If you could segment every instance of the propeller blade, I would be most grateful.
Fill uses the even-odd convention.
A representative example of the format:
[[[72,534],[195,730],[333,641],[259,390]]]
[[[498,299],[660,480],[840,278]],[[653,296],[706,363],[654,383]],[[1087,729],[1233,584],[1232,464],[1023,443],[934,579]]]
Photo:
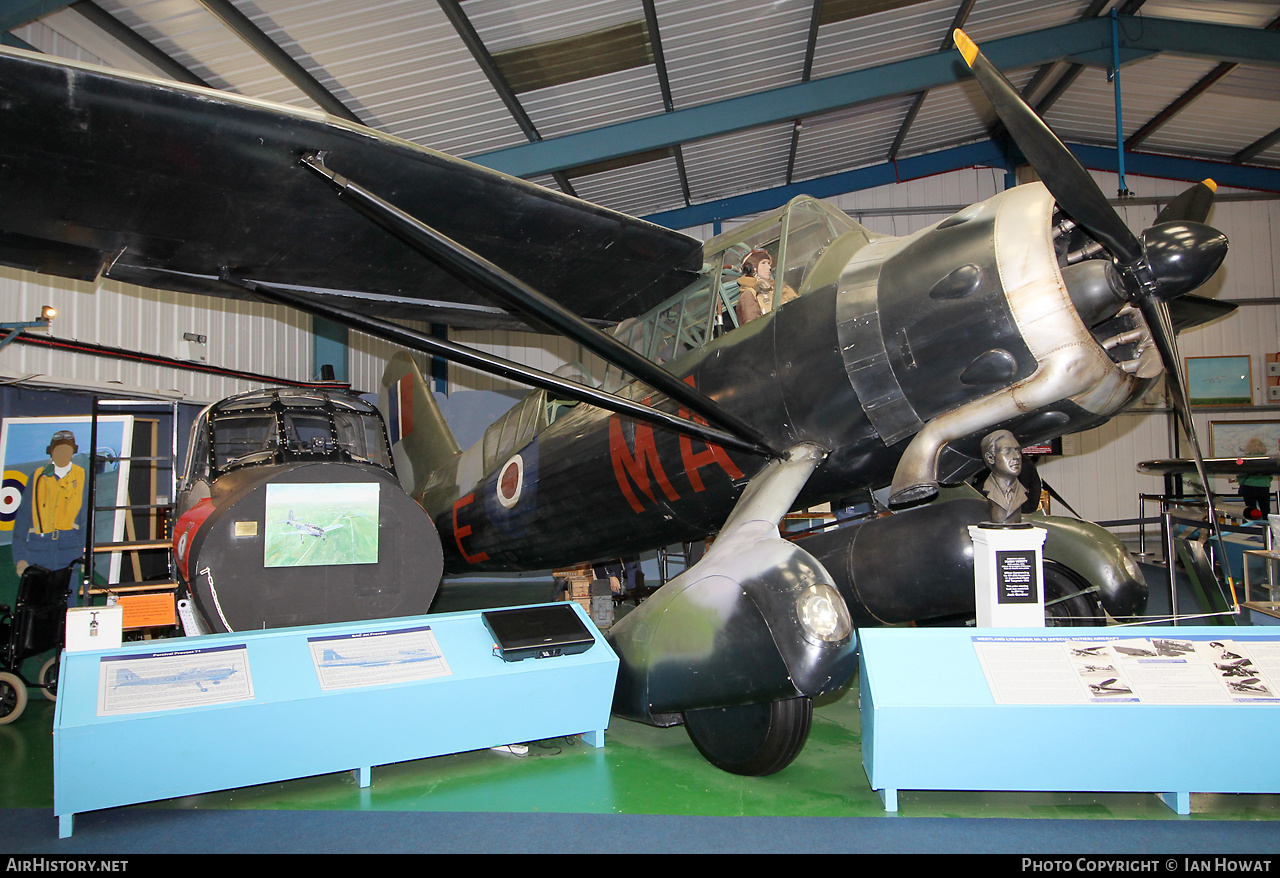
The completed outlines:
[[[1087,170],[1018,93],[1016,89],[984,55],[967,35],[957,28],[952,34],[957,46],[1002,122],[1061,208],[1103,245],[1122,266],[1134,263],[1142,258],[1142,247],[1139,240],[1120,218]]]
[[[1175,299],[1169,303],[1175,333],[1180,333],[1188,329],[1211,322],[1236,311],[1239,306],[1203,296],[1185,295]]]
[[[1168,384],[1175,407],[1192,448],[1197,474],[1204,489],[1210,528],[1217,538],[1219,549],[1219,556],[1226,580],[1231,581],[1231,574],[1205,465],[1186,392],[1180,356],[1167,303],[1155,297],[1144,297],[1137,304],[1147,324],[1165,367]]]
[[[1185,221],[1204,222],[1212,206],[1217,184],[1211,179],[1206,179],[1183,191],[1160,211],[1155,221],[1157,225],[1166,222]]]

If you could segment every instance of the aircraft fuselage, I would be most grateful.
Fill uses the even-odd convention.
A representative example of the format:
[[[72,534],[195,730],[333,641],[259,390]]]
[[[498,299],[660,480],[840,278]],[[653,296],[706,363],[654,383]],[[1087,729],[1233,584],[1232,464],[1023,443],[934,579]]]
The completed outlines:
[[[1104,313],[1090,332],[1073,301],[1076,267],[1063,271],[1053,232],[1053,199],[1037,185],[1002,194],[907,238],[844,235],[831,243],[815,263],[796,299],[669,362],[665,367],[762,431],[778,449],[813,443],[827,453],[795,503],[800,508],[869,487],[892,486],[908,500],[922,482],[959,481],[981,468],[978,442],[993,428],[1010,429],[1025,445],[1098,424],[1135,400],[1149,384],[1151,358],[1140,338],[1104,350],[1105,334],[1145,330],[1138,316]],[[451,479],[453,490],[421,497],[442,535],[448,571],[538,569],[628,554],[715,532],[764,458],[724,448],[582,404],[539,431],[533,439],[476,480],[460,465]],[[667,411],[679,410],[667,397],[634,383],[619,392]]]

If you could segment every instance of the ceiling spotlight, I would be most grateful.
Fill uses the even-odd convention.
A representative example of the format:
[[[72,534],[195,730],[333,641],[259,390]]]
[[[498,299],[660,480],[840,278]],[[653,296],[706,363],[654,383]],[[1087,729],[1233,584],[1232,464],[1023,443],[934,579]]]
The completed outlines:
[[[49,305],[45,305],[36,319],[31,321],[4,323],[0,323],[0,332],[6,333],[0,340],[0,349],[4,348],[13,341],[24,331],[48,330],[50,323],[57,313],[56,309]]]

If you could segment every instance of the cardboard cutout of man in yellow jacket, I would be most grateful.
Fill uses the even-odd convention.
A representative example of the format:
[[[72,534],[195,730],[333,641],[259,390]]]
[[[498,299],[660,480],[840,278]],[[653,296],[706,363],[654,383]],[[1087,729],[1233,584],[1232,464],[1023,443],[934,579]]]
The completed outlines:
[[[53,570],[68,566],[83,555],[85,542],[84,529],[87,511],[85,504],[86,472],[71,460],[78,449],[73,432],[63,430],[55,432],[46,451],[50,454],[50,462],[36,471],[28,485],[15,520],[13,535],[13,555],[18,575],[32,563]]]

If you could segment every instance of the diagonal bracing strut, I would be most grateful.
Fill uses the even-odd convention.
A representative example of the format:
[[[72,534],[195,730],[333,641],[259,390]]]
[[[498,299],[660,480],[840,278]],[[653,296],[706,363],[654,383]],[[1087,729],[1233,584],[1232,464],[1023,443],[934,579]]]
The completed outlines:
[[[643,421],[691,435],[703,441],[755,454],[769,454],[768,450],[718,429],[667,413],[635,401],[454,343],[384,320],[368,316],[320,301],[314,296],[262,283],[238,278],[228,272],[223,272],[223,282],[249,291],[265,299],[319,316],[408,348],[444,358],[488,373],[497,375]]]
[[[466,283],[498,300],[505,306],[574,340],[615,366],[668,396],[692,412],[750,444],[757,451],[776,457],[782,455],[760,431],[680,379],[491,262],[326,166],[320,153],[302,155],[301,162],[333,185],[342,200]]]

